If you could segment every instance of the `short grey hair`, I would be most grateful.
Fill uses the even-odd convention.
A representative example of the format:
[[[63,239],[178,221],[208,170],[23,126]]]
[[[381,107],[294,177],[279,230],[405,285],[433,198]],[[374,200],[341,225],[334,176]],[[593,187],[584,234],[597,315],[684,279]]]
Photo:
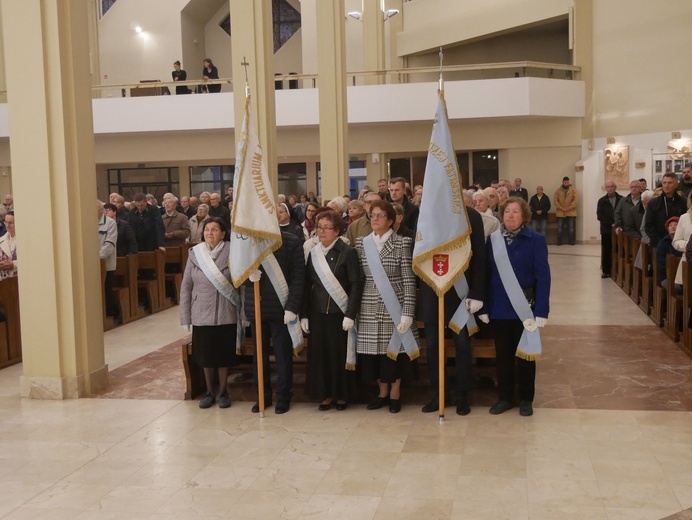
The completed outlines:
[[[202,203],[197,206],[197,210],[202,209],[208,212],[209,210],[209,205]]]

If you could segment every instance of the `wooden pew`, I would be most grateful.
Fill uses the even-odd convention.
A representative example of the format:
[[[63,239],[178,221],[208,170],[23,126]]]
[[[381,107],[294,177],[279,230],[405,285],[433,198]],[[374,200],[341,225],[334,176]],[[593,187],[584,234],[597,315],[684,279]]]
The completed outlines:
[[[682,324],[681,322],[682,330],[680,337],[680,346],[687,354],[692,356],[692,327],[690,327],[690,319],[692,315],[692,269],[687,262],[684,262],[682,275],[683,283]]]
[[[636,260],[640,253],[640,249],[642,246],[641,239],[635,238],[631,238],[632,246],[632,284],[630,293],[630,297],[634,303],[638,305],[642,296],[642,279],[643,273],[641,268],[635,267]]]
[[[137,279],[138,265],[138,254],[133,254],[123,257],[118,257],[117,260],[113,286],[120,310],[120,319],[122,324],[126,324],[136,320],[145,316],[147,314],[139,307],[138,300],[138,283]]]
[[[641,297],[639,305],[642,310],[648,315],[652,312],[653,298],[653,289],[656,283],[652,273],[652,265],[653,251],[650,245],[642,243],[641,247],[642,251],[642,266]]]
[[[106,269],[106,263],[105,259],[100,259],[101,284],[102,294],[102,306],[103,326],[103,330],[106,331],[113,329],[115,326],[114,319],[111,317],[106,315],[106,293],[105,289]]]
[[[160,250],[149,252],[138,252],[138,270],[140,277],[138,281],[138,288],[144,289],[146,293],[147,305],[151,313],[156,313],[171,307],[172,303],[166,298],[165,291],[165,253]],[[146,268],[151,273],[153,270],[153,279],[142,278],[141,275]]]
[[[667,303],[667,314],[665,322],[665,327],[664,331],[668,337],[677,342],[680,336],[679,327],[682,315],[683,299],[682,295],[676,294],[675,287],[675,279],[677,271],[681,258],[670,254],[666,258],[666,276],[668,283],[668,290],[666,295]]]
[[[619,252],[618,245],[618,236],[613,228],[611,232],[611,269],[610,273],[613,280],[617,280],[618,274],[618,256]]]
[[[168,270],[168,266],[175,266],[176,272],[166,272],[165,277],[165,281],[170,283],[170,285],[173,289],[173,300],[176,305],[179,304],[180,290],[182,283],[182,279],[189,254],[190,245],[186,244],[187,245],[172,247],[166,247],[165,263]]]
[[[663,327],[664,323],[664,314],[666,307],[666,291],[657,284],[658,276],[658,266],[655,257],[652,258],[653,276],[653,296],[652,307],[650,317],[658,327]]]
[[[7,321],[0,323],[0,368],[2,368],[22,362],[22,352],[18,285],[18,277],[11,277],[0,281],[0,306]]]
[[[624,278],[623,285],[623,289],[627,295],[630,295],[632,288],[633,268],[637,250],[634,247],[634,240],[629,236],[623,232],[620,233],[625,237],[623,238],[624,244],[624,261],[623,266],[624,270],[623,277]]]
[[[621,233],[616,235],[617,245],[617,274],[615,279],[617,284],[622,288],[624,287],[624,275],[625,253],[626,234]]]

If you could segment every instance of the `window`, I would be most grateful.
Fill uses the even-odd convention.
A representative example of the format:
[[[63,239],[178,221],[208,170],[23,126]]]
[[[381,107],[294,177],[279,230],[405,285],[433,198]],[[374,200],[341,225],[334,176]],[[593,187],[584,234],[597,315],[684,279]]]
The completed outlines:
[[[133,200],[134,195],[141,192],[146,194],[151,193],[160,203],[165,193],[170,192],[179,197],[179,172],[177,167],[162,167],[160,168],[134,168],[112,169],[108,169],[109,187],[109,193],[119,193],[128,201]]]
[[[227,188],[233,184],[234,165],[223,165],[221,166],[196,166],[190,167],[190,196],[197,196],[204,191],[213,192],[217,192],[224,196]]]
[[[286,0],[273,0],[272,4],[273,18],[273,32],[274,52],[276,53],[301,27],[301,14],[293,8]]]

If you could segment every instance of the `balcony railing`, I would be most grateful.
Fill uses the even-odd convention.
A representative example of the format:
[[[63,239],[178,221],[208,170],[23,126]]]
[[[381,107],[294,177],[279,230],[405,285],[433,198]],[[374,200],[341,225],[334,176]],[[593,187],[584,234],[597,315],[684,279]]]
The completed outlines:
[[[443,66],[442,71],[445,79],[450,81],[509,78],[514,77],[537,77],[574,80],[579,80],[581,68],[577,66],[529,61]],[[233,84],[233,78],[222,78],[217,80],[190,80],[181,82],[163,81],[150,81],[135,83],[94,85],[92,89],[97,97],[124,97],[140,95],[163,95],[173,92],[176,86],[186,86],[195,91],[197,86],[205,86],[213,84]],[[375,78],[384,83],[409,83],[436,80],[440,72],[440,67],[419,67],[413,68],[347,72],[348,84],[354,86],[367,84],[369,78]],[[288,80],[289,88],[316,88],[319,74],[292,74],[277,74],[274,78],[276,89],[282,89]]]

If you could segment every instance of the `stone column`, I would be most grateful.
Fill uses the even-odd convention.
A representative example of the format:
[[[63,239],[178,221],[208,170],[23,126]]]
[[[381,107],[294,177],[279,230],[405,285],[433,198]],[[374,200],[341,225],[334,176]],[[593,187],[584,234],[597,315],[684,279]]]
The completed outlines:
[[[363,0],[363,61],[365,70],[370,71],[385,69],[385,41],[384,20],[381,0]],[[366,76],[363,80],[363,84],[370,85],[381,84],[385,83],[384,76]]]
[[[251,108],[256,117],[257,131],[268,169],[268,176],[276,195],[278,188],[278,171],[276,155],[276,125],[274,79],[274,61],[272,15],[272,0],[234,1],[230,0],[230,7],[232,44],[232,62],[235,122],[235,131],[236,150],[245,111],[245,89],[246,67],[241,63],[248,62],[247,73],[251,97]]]
[[[83,0],[2,0],[2,16],[7,79],[14,196],[16,212],[19,272],[19,294],[22,322],[23,368],[21,396],[34,398],[59,399],[87,396],[107,386],[107,372],[103,350],[101,283],[98,240],[91,84],[89,60],[89,21]]]
[[[317,2],[317,20],[319,109],[320,135],[321,193],[325,201],[345,193],[348,185],[347,108],[346,77],[344,0]]]

